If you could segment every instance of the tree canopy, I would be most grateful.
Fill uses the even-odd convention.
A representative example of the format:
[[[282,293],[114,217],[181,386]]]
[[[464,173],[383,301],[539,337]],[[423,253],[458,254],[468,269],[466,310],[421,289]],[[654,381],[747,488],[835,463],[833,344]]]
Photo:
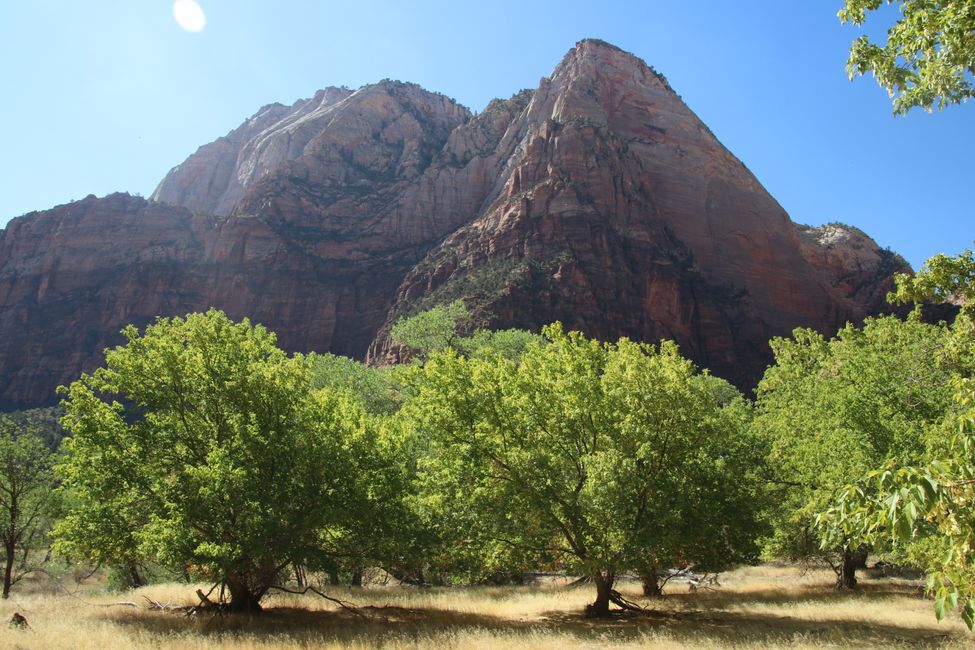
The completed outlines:
[[[756,528],[754,465],[763,452],[742,426],[741,413],[720,406],[710,387],[671,342],[655,347],[623,340],[607,345],[555,325],[543,330],[548,343],[532,342],[517,362],[496,353],[469,359],[449,350],[432,356],[418,374],[415,396],[404,405],[404,414],[413,424],[427,452],[420,461],[428,506],[453,542],[457,557],[473,559],[476,566],[490,568],[506,563],[530,562],[562,567],[593,579],[598,592],[589,612],[604,615],[611,601],[626,605],[612,588],[617,574],[653,564],[698,563],[717,568],[753,557]]]
[[[853,42],[847,67],[850,78],[872,72],[880,86],[886,89],[892,98],[895,114],[905,114],[914,106],[930,110],[935,106],[942,109],[949,105],[963,102],[975,95],[972,76],[975,72],[975,0],[896,0],[902,16],[888,29],[886,42],[882,44],[873,43],[867,36],[861,36]],[[842,22],[864,25],[870,14],[885,4],[895,4],[895,0],[847,0],[838,15]]]
[[[413,352],[422,361],[434,353],[451,347],[467,356],[477,356],[496,353],[516,361],[532,342],[544,342],[544,338],[526,330],[516,329],[494,330],[479,328],[469,332],[472,316],[463,301],[457,300],[445,305],[440,305],[410,317],[402,318],[394,324],[390,335],[393,342]]]
[[[360,403],[365,410],[373,414],[390,414],[398,410],[405,396],[403,382],[404,369],[400,366],[373,368],[353,359],[339,355],[311,353],[303,357],[311,372],[310,389],[315,390],[324,388],[345,393]]]
[[[463,333],[463,304],[403,321],[423,359],[396,369],[377,369],[334,355],[286,355],[263,327],[231,321],[218,311],[159,320],[141,333],[132,326],[123,331],[127,343],[105,353],[105,366],[62,389],[66,437],[57,470],[68,507],[54,531],[56,551],[91,561],[126,566],[150,562],[221,587],[234,611],[257,611],[265,593],[307,570],[358,575],[368,566],[420,581],[428,570],[452,579],[502,578],[540,567],[585,576],[597,587],[589,614],[606,615],[612,604],[636,609],[614,588],[619,575],[636,572],[649,595],[658,595],[658,578],[671,568],[713,572],[756,559],[761,538],[771,556],[828,558],[837,570],[838,586],[855,586],[854,556],[869,546],[886,551],[910,541],[933,574],[941,611],[963,602],[966,621],[975,621],[974,576],[970,569],[975,523],[969,509],[975,484],[975,324],[971,316],[975,269],[968,251],[957,258],[936,257],[915,276],[897,278],[899,299],[931,297],[962,303],[962,313],[952,326],[923,324],[918,315],[868,319],[862,327],[846,326],[832,340],[807,329],[771,342],[776,360],[760,382],[755,409],[732,385],[697,369],[673,344],[603,343],[551,324],[539,335],[518,331]],[[6,473],[30,464],[14,442],[0,437],[0,457],[13,454]]]
[[[353,466],[348,441],[362,437],[362,412],[344,398],[327,391],[309,392],[310,373],[302,360],[289,358],[276,346],[274,335],[246,320],[235,324],[218,311],[181,318],[160,318],[141,335],[133,326],[123,331],[127,344],[105,352],[105,366],[64,388],[65,427],[70,432],[58,470],[70,498],[71,508],[55,529],[58,550],[94,561],[125,562],[148,559],[193,577],[213,581],[229,591],[231,609],[252,611],[260,608],[260,600],[288,566],[320,558],[327,530],[347,522]]]
[[[470,320],[471,316],[463,301],[457,300],[445,305],[439,305],[410,317],[402,318],[395,323],[389,333],[393,342],[411,350],[422,358],[451,346],[463,332]]]
[[[921,556],[929,575],[928,588],[935,596],[935,613],[940,620],[948,610],[961,606],[962,618],[971,630],[975,625],[975,515],[971,506],[975,496],[975,324],[972,307],[975,296],[975,271],[970,250],[955,257],[939,255],[928,261],[916,277],[899,276],[896,297],[903,299],[957,300],[963,303],[963,310],[952,325],[943,347],[931,360],[950,376],[942,383],[951,393],[951,401],[945,410],[943,418],[930,424],[926,435],[927,448],[922,461],[913,463],[898,459],[874,466],[855,478],[817,518],[826,544],[838,538],[862,540],[869,543],[924,544],[926,553]]]
[[[859,542],[839,537],[821,550],[822,540],[813,526],[816,514],[825,509],[843,486],[892,457],[908,463],[923,457],[925,428],[942,417],[951,397],[946,385],[948,372],[935,363],[935,354],[944,344],[946,333],[943,327],[928,325],[914,319],[904,322],[892,316],[867,320],[862,329],[847,325],[831,341],[810,330],[798,329],[792,338],[771,341],[776,363],[767,370],[757,390],[755,428],[772,441],[769,465],[779,496],[773,515],[775,531],[767,550],[771,555],[798,558],[820,557],[832,564],[837,573],[837,587],[854,588]]]
[[[921,303],[925,301],[960,303],[962,310],[971,315],[975,314],[975,254],[970,250],[965,250],[954,258],[940,253],[927,260],[922,267],[915,275],[899,274],[895,277],[896,289],[887,297],[892,301],[902,303]]]

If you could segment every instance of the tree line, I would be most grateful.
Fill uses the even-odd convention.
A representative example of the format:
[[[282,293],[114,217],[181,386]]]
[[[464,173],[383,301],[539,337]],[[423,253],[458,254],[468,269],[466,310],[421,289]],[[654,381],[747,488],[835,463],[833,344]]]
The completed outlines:
[[[869,552],[928,571],[937,615],[957,605],[970,627],[973,621],[971,558],[975,387],[975,333],[970,302],[975,291],[975,262],[968,251],[957,257],[935,257],[915,277],[898,277],[897,300],[950,300],[964,304],[954,323],[927,324],[915,313],[905,319],[887,315],[845,327],[831,340],[804,328],[771,342],[775,358],[751,399],[683,357],[674,343],[599,342],[553,324],[539,332],[472,330],[468,311],[460,301],[402,320],[391,330],[394,341],[412,351],[414,362],[378,369],[331,354],[288,355],[277,347],[274,334],[245,320],[234,323],[219,311],[158,320],[143,331],[127,327],[124,344],[106,352],[104,366],[61,389],[65,437],[56,451],[36,417],[0,420],[0,537],[5,555],[3,595],[33,569],[46,548],[71,561],[111,567],[123,584],[138,585],[153,575],[212,584],[204,600],[233,611],[257,611],[268,592],[314,587],[314,580],[359,582],[371,567],[413,584],[517,581],[528,570],[558,571],[588,579],[596,593],[587,613],[603,616],[613,607],[642,609],[615,589],[619,576],[639,575],[647,597],[656,597],[673,569],[716,572],[764,558],[817,559],[835,568],[838,588],[852,589]]]

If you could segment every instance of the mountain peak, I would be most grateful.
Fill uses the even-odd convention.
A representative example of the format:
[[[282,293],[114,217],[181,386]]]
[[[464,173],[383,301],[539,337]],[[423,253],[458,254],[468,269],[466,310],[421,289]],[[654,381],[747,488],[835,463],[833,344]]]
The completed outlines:
[[[602,40],[593,38],[589,38],[578,41],[574,48],[570,49],[564,57],[559,67],[568,66],[574,70],[576,74],[598,74],[610,69],[640,77],[651,76],[664,85],[667,89],[672,91],[665,77],[645,61],[639,57],[617,46]],[[586,67],[572,66],[573,61],[577,64],[586,60],[596,67]]]
[[[568,52],[566,56],[570,56],[574,54],[582,56],[614,56],[623,55],[641,64],[646,64],[639,57],[619,47],[601,39],[593,38],[586,38],[577,42],[574,47]]]
[[[834,225],[816,229],[799,229],[755,178],[644,60],[603,41],[588,38],[576,44],[537,89],[492,102],[476,117],[452,99],[409,83],[387,80],[358,89],[326,88],[291,105],[269,104],[235,130],[200,149],[165,177],[150,202],[123,196],[88,199],[17,219],[0,232],[0,405],[30,406],[55,400],[53,388],[99,365],[102,349],[117,343],[122,326],[214,307],[268,326],[288,351],[319,351],[383,359],[395,355],[386,336],[397,318],[461,297],[481,326],[536,328],[555,320],[600,339],[677,340],[684,354],[743,388],[752,388],[771,357],[767,341],[802,325],[826,332],[884,308],[892,271],[906,270],[903,261],[855,229]]]

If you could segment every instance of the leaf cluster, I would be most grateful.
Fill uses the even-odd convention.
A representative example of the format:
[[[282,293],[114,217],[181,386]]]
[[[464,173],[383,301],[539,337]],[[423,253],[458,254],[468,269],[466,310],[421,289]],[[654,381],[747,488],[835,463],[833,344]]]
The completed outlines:
[[[901,16],[888,30],[886,43],[876,44],[866,36],[859,37],[852,44],[847,68],[850,78],[872,72],[878,83],[893,97],[894,114],[904,114],[914,107],[921,107],[929,111],[935,106],[942,110],[949,105],[963,102],[975,95],[971,77],[975,72],[975,3],[971,0],[897,0]],[[884,4],[894,4],[894,0],[847,0],[838,15],[841,21],[861,25],[866,21],[869,13],[878,9]]]

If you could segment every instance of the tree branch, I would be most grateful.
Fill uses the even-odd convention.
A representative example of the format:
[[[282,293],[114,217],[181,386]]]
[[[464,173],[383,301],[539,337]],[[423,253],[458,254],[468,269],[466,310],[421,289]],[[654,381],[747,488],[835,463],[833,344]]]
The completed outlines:
[[[267,590],[276,590],[287,593],[298,595],[304,595],[310,591],[315,594],[325,599],[335,603],[344,609],[360,617],[365,618],[365,615],[359,610],[360,606],[346,602],[334,597],[329,596],[312,586],[308,586],[301,590],[295,590],[279,585],[270,585]]]

